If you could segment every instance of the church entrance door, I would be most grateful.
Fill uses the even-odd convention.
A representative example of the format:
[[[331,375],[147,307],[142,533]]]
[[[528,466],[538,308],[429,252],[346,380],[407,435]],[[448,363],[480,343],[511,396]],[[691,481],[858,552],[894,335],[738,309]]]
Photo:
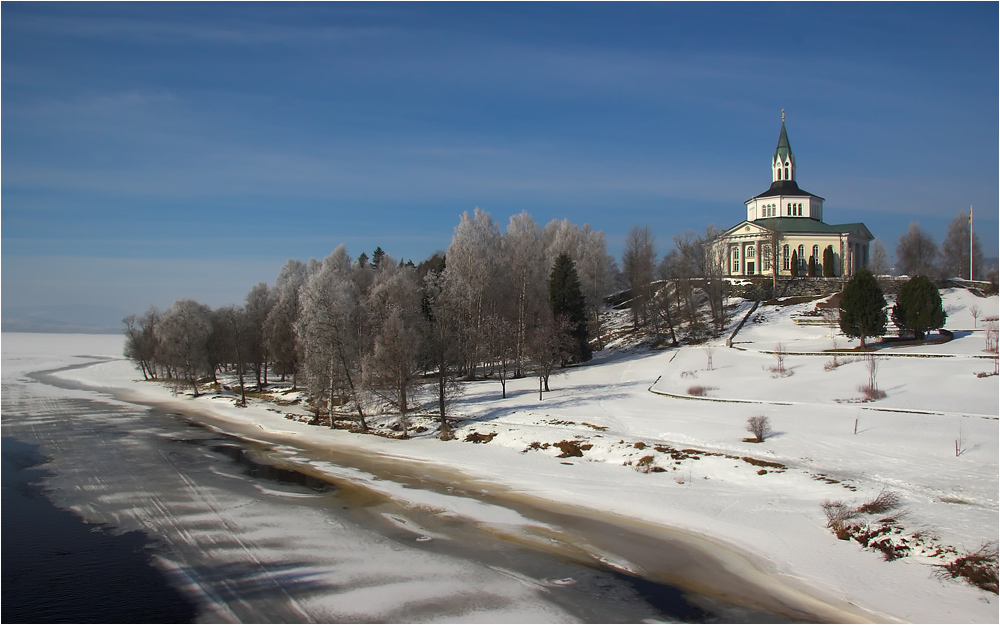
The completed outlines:
[[[747,264],[747,274],[749,275],[753,275],[754,273],[754,263],[753,261],[749,261],[745,264]]]

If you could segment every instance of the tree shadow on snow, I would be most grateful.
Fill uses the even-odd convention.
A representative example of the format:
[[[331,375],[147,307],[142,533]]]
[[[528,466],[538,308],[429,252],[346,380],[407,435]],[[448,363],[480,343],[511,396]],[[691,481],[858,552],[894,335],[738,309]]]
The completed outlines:
[[[219,598],[226,604],[231,606],[246,602],[262,602],[266,605],[279,605],[304,596],[335,591],[337,587],[320,579],[321,574],[314,565],[302,562],[236,562],[210,566],[196,566],[174,572],[185,584],[193,580],[210,596]],[[255,620],[261,618],[260,614],[240,615]],[[268,612],[268,616],[277,616]]]

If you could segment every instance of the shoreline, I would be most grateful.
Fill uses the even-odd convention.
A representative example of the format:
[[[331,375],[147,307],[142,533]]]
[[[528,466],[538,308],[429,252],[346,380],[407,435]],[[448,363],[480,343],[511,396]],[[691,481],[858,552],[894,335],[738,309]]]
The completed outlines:
[[[86,390],[108,393],[121,402],[163,410],[198,424],[238,438],[318,455],[337,453],[341,466],[370,473],[378,479],[409,480],[418,479],[434,490],[457,488],[521,512],[529,511],[528,518],[549,517],[568,520],[574,529],[593,524],[584,537],[588,543],[583,550],[596,561],[629,573],[599,555],[606,549],[614,549],[619,559],[627,551],[626,561],[639,569],[638,575],[710,598],[718,599],[753,609],[767,610],[806,622],[905,622],[895,618],[834,597],[825,598],[804,579],[775,571],[769,558],[750,553],[720,537],[592,507],[517,491],[516,485],[499,481],[493,476],[463,474],[460,468],[441,461],[383,450],[376,451],[350,438],[371,437],[377,446],[407,445],[417,440],[399,440],[310,425],[281,417],[290,427],[284,431],[263,426],[251,412],[242,420],[224,414],[215,407],[190,396],[164,397],[171,392],[163,382],[135,380],[128,386],[91,386],[78,379],[69,381],[53,371],[48,374]],[[658,570],[654,555],[631,548],[626,540],[609,534],[602,539],[600,530],[611,527],[633,537],[645,537],[675,554],[680,551],[686,566],[679,572]],[[578,556],[581,550],[576,544],[575,554],[557,541],[526,539],[525,534],[511,533],[505,537],[571,557]],[[346,479],[291,460],[281,460],[297,470],[338,481]],[[339,440],[319,440],[302,437],[312,429],[332,432]],[[81,371],[105,361],[72,368]],[[147,384],[157,387],[156,392],[141,388]],[[371,489],[371,484],[354,484],[360,488]],[[719,588],[719,579],[724,580],[727,588]]]

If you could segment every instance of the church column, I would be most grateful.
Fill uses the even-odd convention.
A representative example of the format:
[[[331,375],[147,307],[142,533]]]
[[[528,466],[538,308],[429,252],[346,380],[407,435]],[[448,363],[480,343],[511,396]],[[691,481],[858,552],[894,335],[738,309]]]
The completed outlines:
[[[756,273],[763,276],[764,270],[763,258],[761,250],[761,241],[758,239],[755,243],[755,254],[757,261],[756,267],[757,267]]]

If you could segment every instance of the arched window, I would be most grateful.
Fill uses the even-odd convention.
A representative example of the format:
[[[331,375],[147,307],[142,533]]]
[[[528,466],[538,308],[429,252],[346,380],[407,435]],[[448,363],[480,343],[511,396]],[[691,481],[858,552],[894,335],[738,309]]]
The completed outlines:
[[[785,244],[783,247],[782,256],[783,254],[783,270],[789,270],[790,264],[790,258],[789,245]]]
[[[735,246],[732,250],[732,269],[733,273],[739,273],[739,248]]]
[[[818,245],[814,245],[812,251],[812,255],[815,260],[816,264],[818,264],[822,261],[819,255],[819,249]]]
[[[797,252],[799,266],[801,267],[805,266],[804,245],[799,245],[798,248],[798,254]]]
[[[771,268],[771,249],[770,245],[765,244],[762,248],[762,259],[761,259],[763,271],[769,271]]]
[[[780,166],[777,171],[777,180],[781,180],[781,172]]]
[[[784,172],[784,175],[786,180],[789,179],[789,169],[786,165]]]
[[[755,249],[753,245],[748,245],[746,249],[745,256],[747,259],[751,259],[755,257]]]

